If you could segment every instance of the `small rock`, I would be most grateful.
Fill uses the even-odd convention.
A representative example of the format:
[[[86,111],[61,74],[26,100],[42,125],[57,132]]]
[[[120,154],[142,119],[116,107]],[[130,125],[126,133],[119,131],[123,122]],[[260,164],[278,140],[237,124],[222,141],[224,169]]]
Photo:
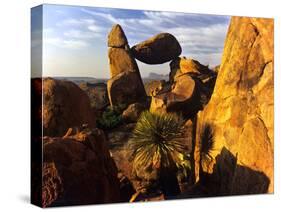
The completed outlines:
[[[146,109],[148,108],[143,104],[139,103],[134,103],[130,105],[129,105],[126,110],[123,111],[122,117],[125,122],[137,122],[138,119],[142,112]]]

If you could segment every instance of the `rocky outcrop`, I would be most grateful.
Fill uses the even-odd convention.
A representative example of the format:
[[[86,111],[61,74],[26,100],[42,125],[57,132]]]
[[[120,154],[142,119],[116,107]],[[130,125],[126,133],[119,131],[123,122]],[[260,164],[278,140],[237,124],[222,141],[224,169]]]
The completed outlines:
[[[150,109],[151,112],[165,113],[170,112],[180,112],[184,113],[183,115],[190,117],[196,114],[199,109],[201,109],[200,96],[200,91],[198,85],[195,80],[191,77],[187,75],[182,75],[176,79],[178,80],[168,87],[167,90],[163,89],[163,92],[160,91],[157,95],[152,97]]]
[[[130,123],[131,122],[137,122],[137,121],[139,117],[143,111],[149,108],[149,106],[145,103],[138,103],[138,102],[130,105],[123,111],[122,115],[122,119],[126,122]]]
[[[146,94],[149,96],[153,96],[157,95],[158,92],[163,89],[163,88],[165,84],[165,80],[153,80],[148,82],[143,86],[145,86]]]
[[[123,72],[108,80],[107,85],[107,89],[108,91],[110,104],[113,106],[124,105],[128,105],[132,103],[136,102],[145,98],[146,96],[145,92],[144,87],[141,80],[136,72]]]
[[[133,56],[140,61],[149,64],[161,64],[169,61],[172,60],[180,55],[182,51],[180,44],[174,36],[168,33],[160,33],[153,37],[136,45],[131,48]]]
[[[203,65],[199,62],[193,59],[189,58],[182,57],[182,58],[179,57],[170,62],[170,70],[169,78],[170,82],[173,82],[177,77],[182,75],[183,74],[188,74],[191,76],[196,77],[202,80],[203,81],[208,78],[214,76],[212,77],[216,77],[216,73],[211,70],[208,66]]]
[[[109,101],[107,91],[107,85],[104,83],[94,83],[96,84],[88,83],[81,83],[79,86],[80,88],[86,92],[89,97],[91,106],[93,108],[96,110],[101,110],[105,108],[105,107],[109,105]]]
[[[91,127],[95,127],[95,116],[93,110],[91,109],[90,102],[89,98],[86,93],[82,90],[75,84],[69,81],[57,80],[51,78],[47,78],[43,80],[43,130],[44,136],[62,136],[69,127],[82,125],[83,124],[87,124]]]
[[[145,97],[146,96],[145,91],[143,84],[136,61],[132,55],[128,44],[127,39],[120,25],[114,25],[111,31],[108,36],[108,52],[110,71],[111,75],[111,79],[107,82],[108,94],[111,106],[117,106],[115,105],[125,104],[127,105]]]
[[[152,93],[152,97],[150,110],[153,112],[159,112],[163,113],[170,112],[175,112],[180,113],[187,118],[192,118],[198,111],[202,109],[204,105],[208,102],[212,94],[216,79],[216,74],[206,66],[202,65],[198,61],[191,59],[187,59],[185,57],[174,59],[170,64],[171,70],[169,76],[170,79],[168,83],[161,84],[161,86],[157,87]]]
[[[110,155],[104,134],[100,129],[90,129],[85,127],[83,128],[70,128],[67,133],[63,138],[57,137],[44,137],[43,141],[44,145],[43,158],[44,163],[43,168],[43,199],[44,207],[51,206],[102,203],[110,203],[120,201],[119,181],[117,177],[117,169],[113,160]]]
[[[273,192],[273,119],[274,115],[273,110],[274,103],[273,92],[273,19],[233,17],[230,24],[225,43],[222,61],[213,94],[209,102],[202,112],[198,114],[195,155],[195,168],[197,180],[202,181],[210,186],[214,182],[220,182],[215,187],[217,194],[245,194]],[[214,147],[209,153],[210,155],[209,160],[203,160],[202,151],[200,152],[200,148],[205,141],[207,137],[207,142],[213,142]],[[206,125],[210,130],[206,131]]]

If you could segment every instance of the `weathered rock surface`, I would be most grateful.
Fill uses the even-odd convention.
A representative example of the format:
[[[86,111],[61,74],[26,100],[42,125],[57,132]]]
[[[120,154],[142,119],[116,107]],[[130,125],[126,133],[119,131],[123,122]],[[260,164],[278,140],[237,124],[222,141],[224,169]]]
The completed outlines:
[[[129,71],[131,72],[135,72],[139,73],[139,70],[136,62],[134,58],[133,58],[128,50],[121,48],[109,48],[108,53],[110,69],[111,77],[114,77],[119,74],[125,72]]]
[[[161,64],[169,61],[172,60],[180,55],[182,50],[180,45],[176,38],[172,35],[168,33],[161,33],[151,38],[136,45],[131,48],[133,56],[140,61],[149,64]]]
[[[273,19],[233,17],[231,21],[224,47],[223,57],[214,91],[210,101],[203,111],[199,113],[198,117],[195,156],[195,168],[197,180],[202,180],[210,184],[210,182],[219,182],[219,186],[214,186],[217,190],[217,194],[244,194],[273,192],[273,119],[274,115],[273,110],[274,105],[273,90]],[[212,135],[206,136],[212,139],[215,145],[214,150],[210,153],[213,159],[210,161],[201,163],[202,169],[200,173],[206,173],[199,176],[200,164],[200,156],[199,152],[202,134],[206,133],[205,126],[210,126]]]
[[[127,105],[136,102],[145,98],[146,96],[145,90],[139,75],[137,72],[132,72],[128,71],[130,72],[123,72],[110,79],[107,83],[107,87],[109,98],[110,104],[113,106],[122,104]]]
[[[163,88],[165,84],[165,80],[153,80],[144,84],[146,92],[146,94],[149,96],[153,96],[157,95],[158,92],[163,89]]]
[[[171,83],[172,82],[179,76],[183,74],[189,74],[190,76],[194,76],[202,80],[203,80],[211,76],[216,76],[216,73],[209,69],[208,66],[203,65],[197,61],[193,59],[189,58],[182,57],[182,58],[179,57],[175,59],[170,63],[170,69],[171,69],[169,77]]]
[[[95,127],[95,117],[94,112],[91,108],[89,98],[86,93],[82,90],[75,84],[71,82],[67,81],[57,80],[51,78],[47,78],[43,80],[43,130],[44,136],[62,136],[69,127],[74,126],[79,126],[83,124],[87,124],[91,127]]]
[[[131,103],[136,102],[136,100],[144,98],[146,96],[144,87],[138,67],[136,62],[134,58],[131,53],[126,37],[120,25],[114,25],[108,37],[108,44],[109,48],[108,53],[111,78],[107,83],[109,101],[112,106],[123,104],[127,105]]]
[[[50,206],[61,205],[91,204],[96,203],[110,203],[120,201],[119,181],[117,177],[117,169],[113,160],[110,155],[104,134],[100,129],[91,129],[71,128],[63,138],[57,137],[44,137],[44,155],[43,159],[44,163],[43,168],[43,197],[44,207]]]
[[[109,34],[108,35],[108,47],[119,47],[117,48],[124,47],[128,44],[127,39],[124,32],[122,28],[119,24],[117,24],[113,26]]]
[[[172,112],[182,112],[186,116],[190,117],[196,114],[197,111],[202,108],[201,102],[200,91],[198,87],[199,84],[191,77],[187,75],[182,75],[178,77],[176,82],[159,92],[158,94],[152,97],[150,109],[151,112],[157,112],[161,113]]]
[[[131,104],[123,111],[122,115],[122,119],[126,122],[130,123],[131,122],[137,122],[137,121],[139,117],[143,111],[149,108],[145,103],[137,103],[139,102]]]
[[[107,85],[104,83],[94,83],[96,84],[88,83],[81,83],[79,86],[80,88],[86,92],[89,97],[91,106],[92,107],[97,110],[100,110],[105,108],[105,107],[109,105],[109,101],[107,91]]]

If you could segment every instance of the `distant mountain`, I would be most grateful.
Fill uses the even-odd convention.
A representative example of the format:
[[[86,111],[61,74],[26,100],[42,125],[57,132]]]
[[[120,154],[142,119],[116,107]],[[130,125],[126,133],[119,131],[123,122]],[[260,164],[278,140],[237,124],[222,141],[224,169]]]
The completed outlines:
[[[169,78],[169,74],[160,74],[152,72],[151,72],[148,77],[145,78],[156,80],[168,80]]]
[[[103,83],[105,82],[109,79],[99,79],[91,77],[51,77],[53,78],[61,80],[64,80],[71,81],[79,85],[79,84],[84,83],[92,83],[90,84]]]

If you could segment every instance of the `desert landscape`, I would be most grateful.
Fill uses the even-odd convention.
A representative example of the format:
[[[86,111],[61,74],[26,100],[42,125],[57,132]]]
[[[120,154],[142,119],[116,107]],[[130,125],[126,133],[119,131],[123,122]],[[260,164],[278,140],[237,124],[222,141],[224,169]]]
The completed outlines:
[[[131,47],[121,23],[113,25],[107,37],[108,65],[109,79],[83,78],[53,77],[31,78],[32,110],[32,183],[32,199],[43,207],[71,205],[153,201],[188,198],[269,193],[273,193],[274,120],[273,39],[273,20],[263,18],[231,17],[224,44],[221,62],[214,67],[210,67],[182,54],[183,48],[172,33],[164,32],[153,35]],[[169,63],[168,75],[152,73],[147,77],[142,77],[142,71],[135,60],[150,65]],[[43,157],[37,150],[42,148]]]

